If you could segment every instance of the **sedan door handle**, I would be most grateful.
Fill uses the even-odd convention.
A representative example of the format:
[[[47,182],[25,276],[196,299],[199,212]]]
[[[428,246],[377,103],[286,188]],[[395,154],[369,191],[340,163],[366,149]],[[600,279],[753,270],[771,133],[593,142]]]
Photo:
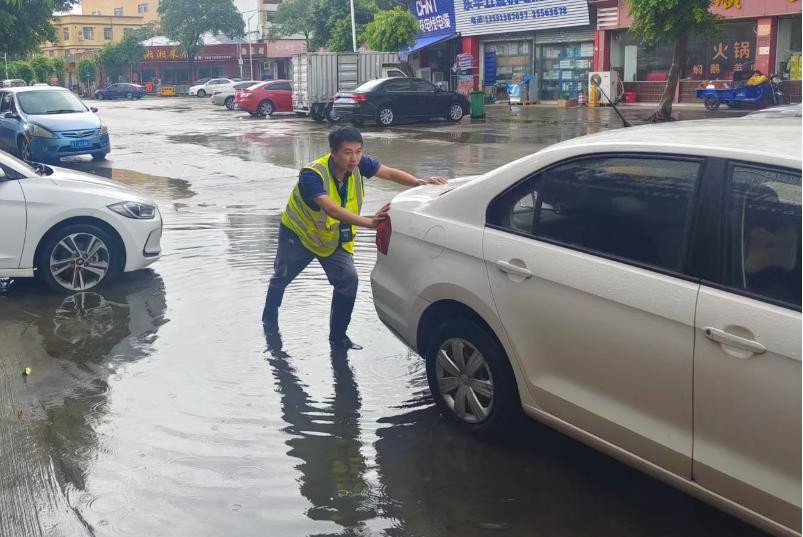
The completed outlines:
[[[502,271],[508,273],[527,279],[533,276],[533,273],[527,269],[513,264],[505,261],[500,260],[496,262],[497,268]]]
[[[756,341],[741,337],[713,327],[704,327],[704,333],[706,337],[714,341],[723,345],[736,348],[756,354],[761,354],[766,352],[766,347]]]

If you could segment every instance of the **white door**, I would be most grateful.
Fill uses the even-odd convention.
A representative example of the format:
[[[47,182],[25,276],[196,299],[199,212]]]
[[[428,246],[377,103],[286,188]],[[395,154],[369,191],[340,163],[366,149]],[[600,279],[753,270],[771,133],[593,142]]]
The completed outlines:
[[[691,478],[692,432],[692,369],[694,311],[699,285],[683,277],[685,244],[694,191],[701,165],[696,161],[610,155],[590,157],[561,164],[531,178],[492,203],[484,243],[485,257],[495,303],[537,405],[543,410],[683,476]]]
[[[725,280],[716,287],[703,285],[697,309],[694,381],[695,401],[694,459],[693,478],[704,486],[800,532],[801,505],[801,173],[737,165],[731,167],[726,209]]]
[[[26,204],[22,189],[18,180],[0,177],[0,269],[18,269],[25,238],[26,226]]]
[[[636,81],[637,71],[637,64],[638,46],[624,46],[624,82],[631,82]]]

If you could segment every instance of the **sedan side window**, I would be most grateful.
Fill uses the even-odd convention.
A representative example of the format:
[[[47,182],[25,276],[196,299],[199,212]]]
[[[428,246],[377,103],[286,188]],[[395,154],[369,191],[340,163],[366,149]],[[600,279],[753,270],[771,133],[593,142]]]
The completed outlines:
[[[572,161],[546,170],[495,201],[489,212],[489,224],[551,242],[637,264],[655,267],[678,273],[683,272],[686,245],[694,195],[701,165],[699,161],[662,158],[648,158],[624,156],[600,156]]]
[[[2,93],[0,96],[0,114],[5,112],[10,111],[10,106],[12,99],[10,93]]]
[[[272,91],[292,91],[291,83],[287,82],[278,82],[276,83],[271,85],[268,89]]]
[[[412,90],[417,92],[428,93],[434,93],[435,89],[435,86],[428,82],[421,80],[414,79],[410,81],[412,86]]]
[[[403,92],[410,91],[410,82],[406,79],[395,79],[390,81],[385,84],[384,89],[387,92],[395,93],[396,92]]]
[[[728,214],[728,261],[729,285],[759,298],[790,305],[800,308],[801,302],[801,173],[746,165],[733,165],[731,171],[727,208]]]

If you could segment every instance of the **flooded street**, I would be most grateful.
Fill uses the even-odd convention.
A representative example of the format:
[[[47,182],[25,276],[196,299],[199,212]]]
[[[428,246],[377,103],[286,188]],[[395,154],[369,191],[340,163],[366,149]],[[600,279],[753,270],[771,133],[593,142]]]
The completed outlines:
[[[373,234],[360,230],[355,258],[361,284],[349,334],[365,351],[332,352],[327,340],[331,287],[316,261],[288,288],[280,315],[281,337],[264,337],[260,317],[277,243],[279,217],[303,164],[327,153],[327,127],[293,115],[264,120],[211,105],[207,99],[180,98],[95,103],[111,134],[113,150],[107,162],[73,161],[63,165],[118,180],[155,197],[164,219],[163,256],[150,270],[129,274],[104,289],[67,296],[51,294],[34,282],[17,281],[0,294],[0,537],[75,536],[410,536],[759,536],[761,532],[533,421],[510,443],[494,445],[463,435],[440,418],[430,398],[423,361],[399,342],[375,317],[369,279],[376,257]],[[488,120],[404,125],[392,129],[364,128],[366,154],[421,177],[476,175],[563,139],[621,126],[611,109],[491,108]],[[373,178],[367,181],[364,214],[375,211],[402,190],[394,184]],[[649,108],[629,108],[628,118],[645,117]],[[705,117],[703,110],[681,110],[681,118]]]

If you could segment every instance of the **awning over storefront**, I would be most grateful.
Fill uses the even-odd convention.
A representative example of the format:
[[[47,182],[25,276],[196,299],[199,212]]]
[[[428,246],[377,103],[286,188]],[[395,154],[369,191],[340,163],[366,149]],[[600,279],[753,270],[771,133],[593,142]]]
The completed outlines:
[[[417,38],[414,44],[410,47],[401,52],[404,54],[410,54],[424,48],[441,42],[457,36],[457,33],[453,32],[449,33],[422,36]]]

